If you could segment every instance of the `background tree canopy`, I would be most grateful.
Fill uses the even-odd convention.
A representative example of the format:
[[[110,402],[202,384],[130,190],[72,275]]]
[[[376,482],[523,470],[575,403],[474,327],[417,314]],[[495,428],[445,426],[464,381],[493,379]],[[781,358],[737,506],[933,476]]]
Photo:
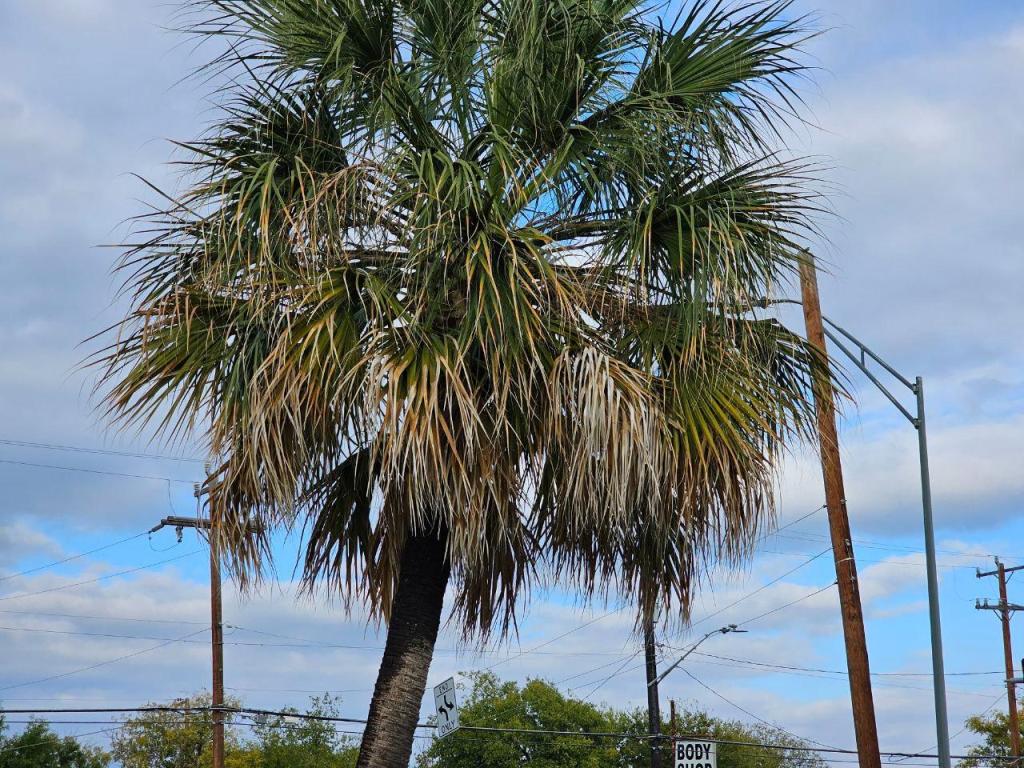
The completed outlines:
[[[209,713],[146,712],[130,718],[113,734],[110,751],[79,745],[74,738],[57,736],[45,721],[35,721],[15,737],[0,728],[0,768],[106,768],[114,763],[122,768],[208,768],[212,727]],[[540,735],[457,731],[444,739],[433,741],[417,756],[416,768],[646,768],[651,760],[646,740],[628,738],[597,738],[580,735]],[[622,711],[567,696],[546,681],[504,682],[488,672],[471,675],[472,689],[460,704],[461,724],[529,730],[581,731],[644,735],[647,731],[646,711]],[[252,721],[235,718],[235,725],[226,728],[226,768],[354,768],[358,753],[358,737],[341,732],[346,727],[335,723],[272,715]],[[791,750],[721,744],[718,749],[718,768],[827,768],[823,760],[808,745],[777,729],[718,719],[698,710],[681,710],[677,722],[679,733],[731,741],[782,744]],[[306,713],[327,717],[339,715],[339,700],[326,696],[312,699]],[[170,707],[209,707],[210,694],[204,693],[166,703]],[[239,706],[237,699],[227,705]]]
[[[989,715],[981,714],[970,717],[966,722],[966,728],[981,738],[981,742],[967,750],[967,757],[959,762],[959,768],[978,768],[982,766],[1004,768],[1009,765],[1008,759],[1013,757],[1010,739],[1009,715],[1000,711]],[[1024,726],[1020,729],[1024,736]]]
[[[338,733],[334,725],[328,722],[279,716],[258,717],[254,722],[239,720],[237,725],[225,728],[225,768],[351,768],[355,763],[357,749],[348,735]],[[212,720],[209,713],[148,712],[129,719],[112,739],[112,754],[123,768],[203,768],[211,765]],[[306,713],[323,717],[338,716],[339,700],[326,696],[312,698]],[[170,702],[169,706],[207,708],[211,702],[209,694],[204,693],[191,698]],[[229,699],[225,705],[238,707],[239,701]],[[284,710],[297,714],[298,710]]]
[[[72,737],[60,737],[44,720],[33,720],[17,735],[9,737],[6,719],[0,712],[0,768],[106,768],[110,763],[110,756],[100,749],[81,745]]]
[[[434,743],[418,757],[417,768],[642,768],[651,764],[648,742],[638,738],[610,738],[575,735],[513,734],[458,731]],[[460,703],[460,724],[530,730],[580,731],[645,735],[648,731],[646,710],[620,711],[569,697],[544,680],[531,680],[521,686],[514,682],[502,682],[488,672],[471,675],[472,687],[466,700]],[[698,710],[682,710],[677,719],[678,733],[731,741],[779,744],[791,749],[772,749],[725,744],[718,746],[718,768],[825,768],[825,761],[814,751],[803,751],[808,745],[777,729],[718,719]],[[674,764],[668,758],[669,747],[665,745],[666,765]],[[665,721],[662,732],[669,733],[671,724]]]

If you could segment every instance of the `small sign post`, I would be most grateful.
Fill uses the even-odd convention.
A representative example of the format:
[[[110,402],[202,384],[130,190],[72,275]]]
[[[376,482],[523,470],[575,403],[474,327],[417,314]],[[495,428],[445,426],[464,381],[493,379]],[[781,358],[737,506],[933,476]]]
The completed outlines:
[[[459,712],[455,692],[455,683],[454,678],[450,678],[433,688],[435,703],[437,723],[437,737],[442,738],[455,730],[459,727]]]
[[[717,752],[715,743],[707,741],[684,740],[680,739],[674,742],[674,768],[717,768]]]

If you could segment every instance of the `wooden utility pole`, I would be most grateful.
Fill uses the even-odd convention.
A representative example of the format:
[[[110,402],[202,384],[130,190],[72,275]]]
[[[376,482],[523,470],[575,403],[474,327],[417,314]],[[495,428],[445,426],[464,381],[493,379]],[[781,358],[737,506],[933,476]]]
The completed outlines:
[[[880,768],[880,757],[866,640],[856,567],[847,510],[836,423],[834,393],[829,376],[824,372],[814,379],[814,395],[827,511],[839,593],[858,759],[860,768]],[[814,257],[809,254],[799,267],[803,310],[808,341],[818,350],[823,362],[828,362]]]
[[[212,753],[212,768],[223,768],[225,736],[224,729],[224,678],[221,582],[219,555],[216,539],[211,529],[209,540],[210,554],[211,628],[212,660],[212,705],[214,709],[212,713],[213,738]]]
[[[174,526],[180,539],[183,528],[203,529],[209,531],[210,565],[211,630],[212,677],[212,768],[224,768],[224,682],[223,637],[221,583],[219,555],[216,536],[209,518],[194,518],[171,516],[164,519],[149,532],[155,532],[166,526]],[[198,500],[200,492],[197,487],[196,494]]]
[[[1010,620],[1012,612],[1023,607],[1008,603],[1007,588],[1007,574],[1024,569],[1024,565],[1007,569],[997,556],[995,560],[996,570],[987,572],[978,571],[976,575],[979,578],[995,575],[999,582],[999,603],[995,606],[990,605],[988,600],[976,602],[976,610],[994,610],[999,613],[1002,626],[1002,633],[1006,678],[1010,739],[1013,755],[1016,759],[1011,765],[1018,766],[1021,755],[1021,737],[1015,687],[1016,686],[1010,628]]]
[[[649,729],[651,749],[651,768],[661,768],[661,747],[660,742],[661,726],[656,651],[654,621],[654,616],[645,617],[644,635],[649,725]]]

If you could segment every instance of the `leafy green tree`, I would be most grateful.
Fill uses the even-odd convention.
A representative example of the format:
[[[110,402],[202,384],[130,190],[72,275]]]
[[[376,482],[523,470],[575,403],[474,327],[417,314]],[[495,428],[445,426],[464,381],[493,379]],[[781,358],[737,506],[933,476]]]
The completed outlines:
[[[418,768],[642,768],[651,764],[649,743],[641,737],[649,731],[646,710],[623,712],[567,697],[546,681],[531,680],[521,687],[513,682],[502,682],[490,673],[471,674],[472,686],[467,699],[460,704],[460,723],[465,726],[478,726],[533,731],[568,731],[626,735],[618,736],[552,735],[458,730],[434,743],[418,757]],[[722,743],[718,747],[718,768],[827,768],[820,755],[808,749],[808,745],[779,730],[764,726],[750,727],[740,723],[717,719],[701,711],[682,711],[677,721],[678,733],[727,741],[780,745],[783,749]],[[671,747],[667,744],[662,748],[668,765]],[[670,723],[666,722],[662,731],[669,733]]]
[[[251,762],[237,763],[238,768],[249,765],[253,768],[354,768],[359,750],[351,737],[339,734],[335,724],[326,721],[273,716],[259,719],[255,725],[253,743],[246,749]],[[338,700],[328,696],[313,698],[307,713],[319,717],[338,716]]]
[[[110,756],[100,748],[80,745],[74,737],[60,737],[45,720],[37,719],[29,723],[22,732],[15,736],[7,736],[5,720],[0,715],[0,768],[106,768],[110,763]]]
[[[111,744],[113,757],[124,768],[205,768],[212,764],[211,744],[213,728],[212,715],[207,711],[185,713],[172,711],[151,711],[129,718],[112,737]],[[202,693],[192,697],[174,700],[165,706],[186,709],[209,707],[213,703],[209,693]],[[225,755],[239,751],[241,745],[233,729],[227,727],[225,735]],[[239,706],[239,701],[230,699],[225,702],[228,706]]]
[[[223,110],[207,136],[186,146],[187,187],[147,221],[123,261],[132,308],[102,356],[110,414],[122,424],[152,424],[170,439],[192,431],[210,453],[209,504],[216,531],[242,582],[268,564],[274,530],[306,525],[305,580],[366,604],[389,630],[362,744],[360,766],[406,768],[449,583],[456,619],[470,636],[507,631],[540,563],[588,597],[615,592],[637,602],[638,616],[683,615],[708,558],[743,554],[771,509],[777,458],[810,424],[809,383],[818,367],[806,344],[757,307],[791,276],[804,255],[816,208],[810,165],[780,159],[778,137],[795,109],[804,23],[786,18],[788,2],[723,3],[693,0],[670,19],[637,0],[191,0],[196,33],[214,38],[224,70]]]
[[[981,738],[981,742],[971,747],[966,753],[967,757],[961,760],[958,764],[960,768],[979,768],[979,766],[1004,767],[1008,764],[1007,759],[1013,757],[1010,735],[1009,717],[1007,713],[997,712],[990,715],[976,715],[969,718],[966,722],[967,729]],[[1022,736],[1024,738],[1024,728],[1021,728]]]
[[[338,733],[334,725],[329,721],[274,715],[256,717],[249,736],[240,736],[242,726],[232,726],[229,717],[225,735],[225,768],[353,768],[358,751],[350,737]],[[172,711],[145,712],[126,721],[112,738],[113,754],[122,768],[200,768],[211,765],[212,716],[201,709],[211,705],[210,694],[203,694],[170,702],[166,708],[199,709],[188,714]],[[339,700],[329,696],[312,698],[307,714],[317,717],[337,717]],[[240,707],[239,700],[230,699],[225,703],[230,707]],[[297,716],[298,710],[283,710]]]
[[[447,737],[433,742],[429,749],[419,756],[419,768],[509,768],[526,765],[532,768],[595,768],[615,765],[615,756],[620,745],[617,741],[572,735],[544,736],[457,731]],[[614,731],[618,724],[611,713],[588,703],[568,698],[548,683],[533,679],[521,687],[514,682],[501,682],[488,672],[472,675],[472,687],[467,699],[459,704],[461,725],[536,730],[559,730],[601,732]]]

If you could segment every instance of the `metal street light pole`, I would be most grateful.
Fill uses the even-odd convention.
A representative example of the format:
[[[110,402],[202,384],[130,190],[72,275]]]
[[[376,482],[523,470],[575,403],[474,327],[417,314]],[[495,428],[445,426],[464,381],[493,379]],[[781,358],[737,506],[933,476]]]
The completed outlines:
[[[939,768],[950,768],[951,764],[946,697],[934,528],[926,427],[923,379],[918,377],[912,382],[853,335],[830,319],[822,316],[827,326],[824,331],[829,340],[880,390],[917,431],[918,438],[929,612],[933,674],[934,698]],[[915,395],[916,413],[911,413],[868,367],[869,358]],[[851,350],[837,334],[856,347],[857,351]]]

